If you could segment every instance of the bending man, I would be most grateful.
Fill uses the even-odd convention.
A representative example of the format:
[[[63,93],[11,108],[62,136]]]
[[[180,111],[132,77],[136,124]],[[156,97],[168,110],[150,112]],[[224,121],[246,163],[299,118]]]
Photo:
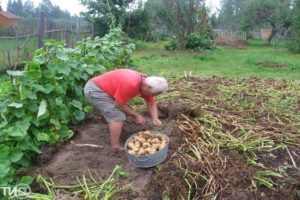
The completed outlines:
[[[126,119],[126,115],[134,117],[136,124],[145,125],[145,120],[143,116],[131,109],[126,103],[131,99],[137,96],[144,98],[147,103],[148,108],[152,121],[153,125],[158,126],[162,125],[158,117],[158,111],[154,96],[156,96],[167,91],[168,85],[166,79],[159,77],[148,77],[145,75],[136,71],[127,69],[120,69],[108,72],[93,78],[87,82],[84,88],[84,93],[86,97],[102,114],[108,123],[111,143],[112,148],[119,149],[123,149],[119,141],[122,130],[123,123]]]

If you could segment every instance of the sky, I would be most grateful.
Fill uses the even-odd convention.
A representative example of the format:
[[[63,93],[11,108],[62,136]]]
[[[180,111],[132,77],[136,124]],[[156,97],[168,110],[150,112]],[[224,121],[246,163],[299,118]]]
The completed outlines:
[[[67,10],[73,15],[77,15],[81,12],[86,10],[85,7],[80,4],[80,0],[51,0],[53,4],[57,5],[63,10]],[[206,0],[206,4],[211,8],[212,12],[213,12],[217,11],[217,7],[218,9],[220,5],[220,0]],[[8,0],[0,0],[1,4],[4,9],[6,9],[7,4]],[[38,5],[43,0],[31,0],[36,4],[34,5]]]

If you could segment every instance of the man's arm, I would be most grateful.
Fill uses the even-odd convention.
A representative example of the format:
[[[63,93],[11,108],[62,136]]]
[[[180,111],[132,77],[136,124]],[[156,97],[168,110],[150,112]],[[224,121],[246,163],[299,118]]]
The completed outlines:
[[[145,123],[145,119],[138,113],[134,111],[127,105],[126,104],[122,105],[117,101],[115,101],[115,103],[117,106],[119,108],[126,113],[126,114],[131,116],[135,118],[136,123],[139,124],[144,125]]]
[[[146,104],[148,105],[148,110],[151,117],[152,121],[155,126],[161,126],[162,124],[158,117],[158,111],[157,104],[155,103],[150,103]]]

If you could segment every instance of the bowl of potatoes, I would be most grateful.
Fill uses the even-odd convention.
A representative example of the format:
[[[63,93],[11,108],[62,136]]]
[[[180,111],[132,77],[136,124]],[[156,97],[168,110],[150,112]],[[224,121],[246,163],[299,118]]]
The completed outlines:
[[[156,132],[145,131],[141,131],[128,138],[125,144],[125,148],[128,155],[128,159],[130,163],[136,167],[143,168],[148,168],[153,167],[161,163],[167,158],[168,152],[169,142],[169,138],[167,135]]]

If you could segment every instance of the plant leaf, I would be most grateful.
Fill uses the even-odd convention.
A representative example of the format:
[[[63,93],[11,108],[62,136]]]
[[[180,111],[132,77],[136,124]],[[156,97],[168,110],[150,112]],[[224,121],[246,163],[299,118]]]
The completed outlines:
[[[47,110],[47,102],[44,100],[43,99],[40,103],[38,111],[37,117],[40,118],[44,115],[46,114]]]
[[[37,134],[37,140],[40,141],[49,141],[50,140],[49,136],[45,133],[41,133]]]
[[[17,162],[23,157],[24,153],[18,149],[15,149],[11,151],[9,155],[9,159],[12,160],[10,161],[14,163]]]

